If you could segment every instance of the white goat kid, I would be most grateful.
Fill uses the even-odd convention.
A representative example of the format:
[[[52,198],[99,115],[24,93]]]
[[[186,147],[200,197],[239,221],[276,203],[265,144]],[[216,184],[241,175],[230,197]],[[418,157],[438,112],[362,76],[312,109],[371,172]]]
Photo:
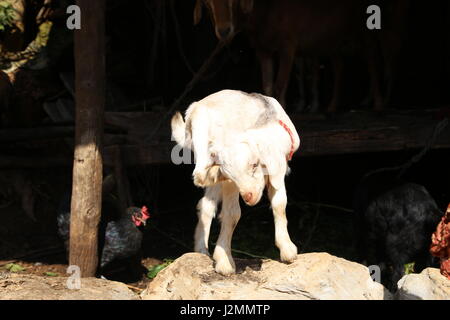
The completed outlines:
[[[280,251],[281,261],[291,263],[297,258],[297,248],[290,239],[287,228],[286,210],[287,200],[284,178],[288,171],[287,162],[300,145],[300,139],[293,124],[282,107],[275,99],[258,94],[248,94],[240,91],[224,90],[209,96],[198,102],[193,103],[186,112],[186,123],[178,112],[172,119],[172,136],[180,146],[193,150],[196,162],[193,174],[194,185],[206,188],[204,197],[198,203],[198,222],[195,234],[195,251],[208,254],[208,242],[211,223],[216,214],[217,207],[222,202],[221,223],[221,230],[213,256],[216,263],[215,270],[220,274],[229,275],[235,272],[235,265],[231,253],[231,241],[234,230],[241,216],[239,201],[239,193],[247,205],[253,206],[259,203],[266,185],[274,216],[275,228],[275,242]]]

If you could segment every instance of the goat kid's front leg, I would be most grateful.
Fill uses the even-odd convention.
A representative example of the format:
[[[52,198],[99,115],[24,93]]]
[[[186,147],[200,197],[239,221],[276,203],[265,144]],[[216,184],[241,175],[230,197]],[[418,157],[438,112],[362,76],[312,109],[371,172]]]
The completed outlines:
[[[298,253],[297,248],[290,238],[287,227],[288,222],[286,216],[287,197],[285,187],[282,187],[277,190],[269,184],[268,191],[269,199],[270,199],[274,217],[275,231],[275,245],[279,248],[280,252],[280,257],[281,261],[285,262],[290,263],[294,262],[297,258]]]
[[[213,257],[216,263],[215,269],[217,273],[227,276],[235,273],[236,269],[234,261],[231,252],[231,243],[234,230],[240,218],[241,214],[239,203],[239,191],[236,185],[232,182],[226,182],[222,184],[222,211],[220,216],[221,222],[221,228],[219,238],[216,245]]]
[[[195,251],[204,254],[209,255],[208,243],[209,239],[210,230],[212,221],[216,214],[218,204],[221,202],[222,196],[222,187],[220,183],[211,187],[206,188],[204,197],[198,202],[197,209],[198,221],[195,232]]]

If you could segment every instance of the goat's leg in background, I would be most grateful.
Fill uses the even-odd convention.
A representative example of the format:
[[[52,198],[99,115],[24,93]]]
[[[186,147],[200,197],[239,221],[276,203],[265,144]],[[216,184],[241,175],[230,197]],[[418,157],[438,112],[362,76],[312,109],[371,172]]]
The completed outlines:
[[[274,71],[273,60],[272,54],[262,51],[257,51],[257,56],[259,60],[261,69],[262,85],[263,90],[264,94],[268,96],[272,96],[273,94]]]
[[[319,94],[320,92],[319,88],[320,80],[320,59],[316,57],[309,58],[303,57],[299,57],[295,59],[295,67],[299,93],[299,101],[295,109],[295,112],[301,113],[309,107],[309,113],[318,113],[320,110],[320,98]],[[309,85],[310,81],[312,85]]]
[[[332,99],[328,107],[327,112],[330,113],[334,113],[336,112],[341,101],[341,97],[343,78],[343,73],[344,63],[342,58],[340,57],[334,57],[332,60],[333,67],[334,73],[334,77],[333,90]]]
[[[366,51],[367,58],[368,68],[370,80],[370,91],[372,95],[374,104],[374,111],[380,112],[384,109],[384,105],[383,96],[381,88],[381,76],[380,72],[382,63],[379,56],[378,57],[377,52],[378,47],[376,41],[371,41],[367,46],[367,53]]]
[[[230,275],[235,273],[236,268],[231,252],[231,247],[232,235],[241,215],[241,210],[239,204],[239,190],[234,182],[222,182],[222,211],[220,215],[221,225],[220,234],[215,248],[213,257],[216,263],[215,268],[216,272],[223,275]]]
[[[269,182],[268,189],[268,194],[271,204],[273,212],[274,217],[275,231],[275,245],[279,248],[281,261],[285,262],[290,263],[296,260],[297,256],[297,248],[290,238],[287,227],[288,223],[286,216],[286,212],[287,200],[286,190],[284,184],[276,190]]]
[[[286,110],[286,94],[290,79],[295,57],[295,50],[288,50],[284,52],[280,52],[279,57],[279,67],[275,85],[274,92],[274,96],[283,107]]]
[[[312,97],[310,113],[318,113],[320,110],[320,87],[319,89],[320,81],[320,66],[321,68],[320,59],[318,58],[312,58],[311,61],[311,65],[312,71],[311,69],[312,77],[312,87],[311,89]]]
[[[408,29],[410,17],[408,13],[411,5],[411,1],[405,0],[399,0],[395,1],[392,1],[390,11],[381,33],[379,35],[379,39],[384,62],[384,82],[386,85],[384,89],[384,107],[388,106],[391,102],[393,92],[399,69],[399,65],[404,42],[408,35]]]
[[[306,64],[306,58],[302,57],[299,57],[295,59],[295,72],[298,84],[299,96],[299,100],[295,109],[295,112],[301,113],[302,112],[306,109],[307,105],[307,96],[306,92],[307,92],[306,84],[307,80],[305,75],[306,71],[305,72]]]
[[[212,221],[216,214],[217,208],[222,199],[222,184],[218,184],[211,187],[206,187],[204,197],[198,202],[197,209],[198,221],[195,232],[195,251],[201,253],[209,255],[208,244],[209,237],[211,225]]]

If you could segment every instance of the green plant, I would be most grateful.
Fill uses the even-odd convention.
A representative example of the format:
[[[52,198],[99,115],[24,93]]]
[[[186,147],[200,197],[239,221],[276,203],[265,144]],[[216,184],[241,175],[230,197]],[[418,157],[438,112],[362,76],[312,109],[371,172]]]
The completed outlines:
[[[411,274],[415,272],[414,271],[415,263],[413,262],[414,263],[405,264],[405,275]]]
[[[25,268],[17,264],[11,263],[5,266],[5,269],[12,273],[18,273],[20,272],[25,271]]]
[[[148,269],[147,277],[150,279],[154,279],[158,274],[160,272],[168,266],[174,261],[166,258],[164,261],[164,263],[154,266]]]
[[[15,11],[11,4],[5,1],[0,1],[0,32],[5,30],[7,28],[12,26],[15,19]]]

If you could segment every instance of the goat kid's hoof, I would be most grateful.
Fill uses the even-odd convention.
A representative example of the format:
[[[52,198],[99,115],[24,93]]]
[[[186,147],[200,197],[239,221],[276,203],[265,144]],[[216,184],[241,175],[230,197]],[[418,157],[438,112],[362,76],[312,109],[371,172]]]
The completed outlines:
[[[288,263],[292,263],[297,259],[298,253],[297,247],[293,244],[283,248],[283,250],[280,250],[280,258],[282,262]]]
[[[215,270],[218,273],[224,276],[230,276],[234,274],[235,274],[236,270],[235,266],[232,265],[227,262],[225,263],[216,263]]]
[[[193,181],[195,186],[203,188],[206,187],[205,180],[204,176],[199,174],[194,174],[193,177]]]

